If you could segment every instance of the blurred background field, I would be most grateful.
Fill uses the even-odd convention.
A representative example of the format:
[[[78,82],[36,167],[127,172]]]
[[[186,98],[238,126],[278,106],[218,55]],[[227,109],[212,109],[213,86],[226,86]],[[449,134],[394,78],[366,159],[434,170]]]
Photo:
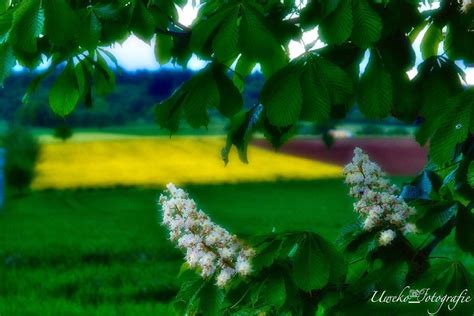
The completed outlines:
[[[173,315],[171,301],[179,287],[178,273],[183,257],[167,240],[166,232],[159,224],[159,215],[156,200],[165,183],[172,181],[181,183],[214,220],[240,236],[289,230],[305,230],[317,232],[335,242],[342,228],[356,220],[346,186],[341,177],[341,166],[349,160],[353,146],[363,146],[380,164],[393,165],[390,158],[396,155],[406,169],[394,168],[391,173],[395,182],[402,183],[408,180],[407,176],[416,172],[411,166],[414,159],[424,159],[425,153],[410,138],[339,138],[329,150],[318,137],[301,137],[283,147],[278,154],[258,138],[249,150],[250,165],[242,164],[234,154],[226,168],[220,157],[220,150],[226,141],[223,136],[188,136],[168,137],[150,134],[89,131],[75,132],[74,136],[65,141],[53,138],[50,130],[35,130],[40,140],[40,153],[35,166],[36,173],[30,192],[9,192],[4,206],[0,213],[0,315]],[[433,255],[441,257],[454,252],[451,240]],[[474,260],[460,253],[453,254],[474,268]],[[396,152],[408,150],[405,158]]]
[[[3,315],[173,315],[169,302],[176,294],[179,284],[177,277],[183,256],[166,240],[166,232],[158,223],[156,204],[158,189],[127,188],[113,189],[49,190],[35,191],[22,198],[9,200],[0,221],[0,256],[2,260],[0,268],[0,309]],[[243,237],[249,234],[267,233],[272,231],[307,230],[324,234],[329,239],[336,240],[342,227],[355,220],[355,215],[351,210],[351,201],[345,193],[346,187],[339,178],[334,180],[289,181],[211,185],[187,185],[186,187],[199,204],[217,222]],[[443,247],[436,255],[441,256],[457,248]],[[397,178],[396,182],[403,182],[404,178]]]
[[[221,137],[156,137],[129,135],[95,134],[85,135],[78,133],[75,137],[65,142],[43,137],[33,190],[25,194],[9,196],[0,215],[0,308],[2,315],[173,315],[170,303],[180,285],[177,277],[183,256],[167,241],[166,231],[160,226],[156,202],[159,192],[167,181],[181,182],[204,210],[210,214],[214,220],[240,236],[289,230],[307,230],[317,232],[335,241],[341,229],[355,219],[347,189],[340,177],[341,168],[337,158],[332,164],[291,154],[291,145],[286,154],[277,154],[261,145],[252,147],[250,151],[251,165],[242,164],[234,155],[226,168],[219,156],[219,150],[225,140]],[[398,176],[392,179],[402,184],[407,178]],[[448,252],[455,248],[443,247],[438,255]]]
[[[170,182],[177,184],[195,183],[200,184],[263,181],[273,181],[279,179],[309,179],[339,177],[342,169],[335,165],[282,154],[254,147],[249,150],[249,158],[253,163],[246,165],[241,163],[236,154],[230,157],[230,162],[226,167],[219,154],[226,141],[224,137],[153,137],[107,138],[101,141],[100,136],[94,135],[94,140],[81,139],[80,136],[66,143],[44,143],[36,168],[36,177],[32,185],[33,189],[45,189],[50,188],[59,189],[89,187],[134,186],[162,186]]]
[[[401,184],[419,171],[425,161],[426,151],[415,143],[411,137],[416,127],[389,120],[376,125],[362,118],[356,108],[347,118],[336,125],[300,124],[298,132],[301,136],[286,145],[277,153],[258,134],[249,151],[250,165],[242,164],[234,151],[226,167],[220,156],[220,152],[225,143],[226,122],[215,113],[207,129],[194,130],[184,125],[177,136],[171,137],[154,124],[152,105],[168,95],[192,73],[167,70],[153,73],[149,72],[125,73],[118,77],[116,91],[107,98],[96,97],[93,109],[81,107],[65,120],[55,117],[47,107],[48,81],[28,104],[21,104],[21,97],[30,78],[28,73],[17,73],[5,82],[5,89],[0,91],[0,100],[4,105],[0,110],[0,127],[1,143],[14,153],[23,149],[28,155],[16,154],[8,158],[26,170],[23,183],[7,188],[6,201],[0,212],[0,315],[172,315],[171,301],[180,285],[177,276],[183,257],[167,240],[166,231],[160,226],[156,200],[165,183],[174,182],[183,185],[214,220],[240,236],[286,230],[313,230],[335,241],[341,229],[355,220],[351,201],[341,177],[342,166],[349,161],[354,146],[361,146]],[[262,80],[259,74],[254,74],[246,81],[245,106],[250,106],[257,99]],[[29,127],[32,134],[39,142],[37,159],[23,159],[36,155],[36,150],[28,149],[36,143],[22,132],[12,135],[8,126],[14,123]],[[449,245],[439,249],[438,256],[453,250]]]
[[[56,190],[34,191],[26,197],[9,200],[0,221],[0,256],[2,260],[0,290],[0,309],[4,315],[117,315],[168,315],[166,304],[176,293],[178,286],[177,275],[182,262],[181,256],[166,239],[166,232],[158,223],[156,200],[159,189],[115,188],[115,189],[63,191]],[[350,212],[350,200],[343,194],[338,193],[345,189],[341,181],[337,180],[295,181],[212,185],[190,185],[186,186],[202,208],[210,214],[215,220],[239,235],[296,229],[317,231],[335,238],[339,229],[352,220],[354,215]]]

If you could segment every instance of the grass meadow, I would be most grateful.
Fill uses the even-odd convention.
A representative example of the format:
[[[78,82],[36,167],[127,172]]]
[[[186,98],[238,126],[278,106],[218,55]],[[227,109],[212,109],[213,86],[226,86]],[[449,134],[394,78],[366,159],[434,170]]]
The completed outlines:
[[[166,239],[166,231],[158,224],[158,214],[155,202],[159,189],[117,188],[113,189],[75,190],[52,190],[36,191],[27,196],[9,200],[0,217],[0,315],[173,315],[169,302],[176,293],[179,285],[176,277],[182,262],[181,255]],[[339,229],[354,219],[349,198],[344,193],[345,187],[339,179],[331,180],[295,181],[214,185],[192,185],[186,187],[203,209],[216,221],[232,231],[241,235],[264,233],[274,230],[311,230],[336,238]]]

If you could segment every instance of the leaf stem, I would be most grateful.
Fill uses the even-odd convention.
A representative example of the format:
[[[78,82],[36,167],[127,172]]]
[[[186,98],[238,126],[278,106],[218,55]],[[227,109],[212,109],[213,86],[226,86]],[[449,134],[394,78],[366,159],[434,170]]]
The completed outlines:
[[[426,257],[427,258],[441,241],[442,241],[448,236],[449,236],[454,227],[455,227],[456,223],[456,221],[454,215],[451,219],[442,226],[434,231],[433,233],[435,237],[431,242],[422,248],[421,249],[418,253],[418,255],[421,255]]]
[[[158,34],[163,34],[172,36],[177,37],[185,37],[189,35],[191,33],[187,32],[179,32],[167,30],[165,30],[157,28],[155,31]]]

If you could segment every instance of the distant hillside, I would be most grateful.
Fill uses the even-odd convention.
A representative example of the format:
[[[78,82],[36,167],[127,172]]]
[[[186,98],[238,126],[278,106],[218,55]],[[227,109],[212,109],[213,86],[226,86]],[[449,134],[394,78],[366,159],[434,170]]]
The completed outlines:
[[[117,75],[116,90],[106,97],[94,96],[92,108],[86,108],[82,103],[73,114],[66,118],[67,123],[74,127],[95,127],[114,126],[138,122],[150,122],[154,121],[153,112],[154,105],[172,94],[174,90],[178,87],[192,75],[192,71],[181,71],[165,69],[158,71],[121,72]],[[0,91],[0,119],[9,122],[15,120],[28,125],[42,127],[53,127],[63,120],[55,115],[48,107],[48,93],[51,86],[54,81],[54,77],[45,79],[29,102],[24,105],[22,98],[30,82],[35,76],[27,71],[14,74],[5,81],[4,86]],[[244,97],[247,105],[254,104],[258,97],[258,93],[263,82],[261,75],[256,74],[248,78],[247,87]]]
[[[73,127],[101,127],[127,125],[138,123],[154,123],[153,109],[155,104],[169,97],[177,87],[191,77],[193,71],[187,70],[181,70],[163,69],[158,71],[147,71],[129,72],[123,71],[117,74],[116,87],[112,93],[105,97],[93,96],[92,108],[87,108],[84,104],[80,104],[77,110],[65,119],[66,123]],[[64,119],[57,116],[51,111],[48,105],[48,96],[49,90],[54,80],[54,76],[46,78],[39,87],[28,103],[23,103],[22,99],[34,75],[27,71],[14,74],[5,81],[4,86],[0,91],[0,121],[17,121],[25,125],[40,127],[54,127],[63,122]],[[247,108],[257,103],[264,80],[260,73],[255,73],[246,78],[244,97],[244,103]],[[367,122],[355,107],[346,118],[345,122]],[[388,119],[386,123],[396,123],[395,119]],[[218,117],[217,112],[210,115]]]

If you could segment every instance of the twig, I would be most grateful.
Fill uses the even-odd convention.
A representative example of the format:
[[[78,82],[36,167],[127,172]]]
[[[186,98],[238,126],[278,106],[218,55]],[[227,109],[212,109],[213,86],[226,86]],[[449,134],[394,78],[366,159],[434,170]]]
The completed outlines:
[[[177,37],[185,37],[189,36],[190,33],[186,32],[179,32],[167,30],[160,29],[157,28],[156,30],[155,28],[155,32],[159,34],[163,34],[172,36]]]
[[[187,33],[189,33],[191,30],[192,29],[187,26],[186,26],[178,21],[175,21],[172,17],[168,16],[169,21],[173,24],[179,28],[183,31]]]
[[[289,19],[283,21],[288,22],[292,24],[299,24],[300,22],[300,17],[296,17],[292,18]]]
[[[428,257],[431,253],[441,241],[442,241],[448,236],[449,236],[454,227],[455,227],[456,223],[456,221],[454,215],[451,219],[442,226],[433,232],[435,236],[435,237],[430,243],[425,246],[419,251],[417,255]]]

